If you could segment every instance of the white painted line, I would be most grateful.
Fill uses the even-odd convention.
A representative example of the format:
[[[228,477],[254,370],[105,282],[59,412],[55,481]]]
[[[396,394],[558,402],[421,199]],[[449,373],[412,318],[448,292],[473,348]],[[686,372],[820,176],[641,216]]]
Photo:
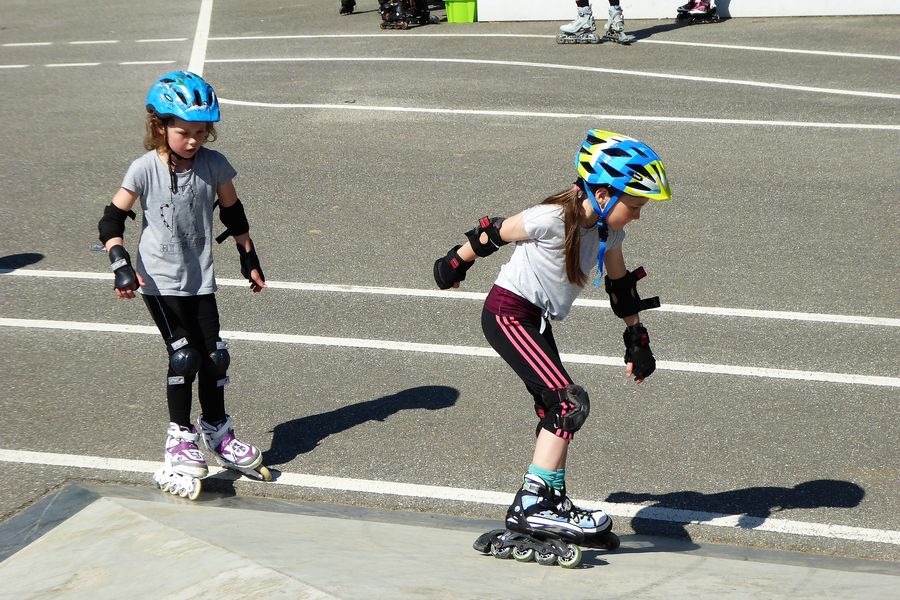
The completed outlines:
[[[900,318],[893,318],[751,309],[665,304],[654,311],[729,317],[734,317],[877,326],[900,327]],[[295,282],[270,280],[266,282],[269,288],[328,293],[349,293],[462,300],[484,301],[487,293],[426,289]],[[0,269],[0,275],[108,281],[113,280],[113,274],[106,272],[88,272],[24,269]],[[609,301],[596,299],[577,299],[574,305],[599,308],[609,308]],[[247,281],[242,279],[216,279],[219,286],[247,288]]]
[[[469,33],[385,33],[378,34],[307,34],[263,36],[220,36],[208,38],[212,41],[276,40],[295,39],[402,38],[408,39],[419,38],[518,38],[555,39],[557,35],[535,34],[498,33],[473,34]],[[813,50],[757,46],[752,46],[644,39],[639,39],[634,44],[657,44],[767,52],[804,54],[834,57],[888,60],[900,60],[900,56]]]
[[[187,41],[189,38],[160,38],[158,39],[139,39],[135,41],[138,43],[155,43],[176,42],[180,42]]]
[[[13,69],[26,68],[30,66],[31,65],[24,64],[21,64],[17,65],[0,65],[0,69]]]
[[[379,106],[352,104],[273,103],[233,100],[219,97],[221,104],[254,107],[288,109],[296,108],[334,110],[347,110],[448,115],[488,116],[495,117],[501,116],[533,118],[576,119],[658,122],[691,123],[808,128],[822,128],[900,131],[900,125],[787,121],[777,121],[691,117],[671,117],[651,115],[632,115],[514,111],[464,109]]]
[[[94,66],[98,66],[102,63],[96,62],[86,62],[84,63],[65,63],[45,64],[44,66],[49,68],[64,67],[81,67]]]
[[[168,64],[172,64],[177,61],[171,60],[159,60],[157,61],[128,61],[117,63],[120,65],[149,65]]]
[[[659,73],[577,65],[500,60],[428,57],[393,57],[286,57],[211,59],[206,62],[223,63],[261,63],[284,62],[387,62],[396,64],[400,62],[491,65],[507,67],[516,67],[578,71],[699,82],[734,85],[807,92],[891,99],[900,99],[900,94],[814,87],[756,81]]]
[[[580,506],[602,509],[612,516],[632,517],[683,524],[699,524],[737,529],[765,531],[796,535],[900,545],[900,531],[884,530],[766,518],[644,506],[637,504],[588,501],[575,499],[574,503]],[[507,507],[515,497],[512,493],[462,488],[281,472],[274,481],[264,483],[247,478],[243,480],[256,485],[276,485],[327,490],[360,492],[394,496],[457,501]],[[0,449],[0,461],[14,463],[116,471],[130,473],[154,473],[160,466],[160,462],[92,456],[85,456],[6,449]],[[226,471],[222,468],[210,466],[210,477],[217,477]]]
[[[189,71],[202,76],[203,73],[210,27],[211,16],[213,5],[213,0],[202,0],[193,42],[188,68]]]
[[[462,346],[385,340],[235,331],[222,330],[221,335],[225,339],[288,344],[427,353],[473,357],[498,357],[490,347]],[[872,376],[853,374],[782,369],[673,361],[656,361],[657,369],[687,372],[806,381],[842,384],[900,388],[900,377]],[[160,335],[156,327],[108,323],[6,318],[0,318],[0,327],[25,328],[57,330]],[[624,368],[621,356],[600,356],[581,354],[561,353],[560,357],[566,363],[589,364]]]
[[[108,44],[118,44],[120,40],[87,40],[83,41],[71,41],[67,44],[74,45],[85,45]]]
[[[5,43],[1,45],[4,47],[20,47],[43,46],[49,46],[53,44],[52,42],[24,42],[22,43]]]

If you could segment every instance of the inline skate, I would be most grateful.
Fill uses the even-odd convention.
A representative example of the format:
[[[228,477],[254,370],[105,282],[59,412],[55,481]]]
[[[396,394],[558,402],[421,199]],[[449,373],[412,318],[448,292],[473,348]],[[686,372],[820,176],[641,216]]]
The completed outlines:
[[[636,40],[636,37],[625,33],[624,18],[621,6],[610,6],[608,13],[609,17],[607,22],[604,27],[604,39],[625,45],[629,45]]]
[[[242,442],[235,437],[230,414],[226,415],[225,420],[215,425],[210,424],[203,420],[202,416],[198,419],[199,431],[205,447],[214,453],[218,463],[222,466],[242,473],[252,478],[264,481],[271,481],[272,477],[270,472],[262,463],[262,453],[255,446]]]
[[[583,545],[595,548],[601,548],[611,551],[617,549],[620,545],[620,541],[617,535],[612,532],[612,520],[605,512],[599,509],[594,510],[586,509],[576,506],[566,494],[565,489],[560,492],[561,499],[559,506],[561,512],[568,512],[571,519],[581,527],[584,533]]]
[[[199,435],[194,427],[186,428],[173,422],[168,425],[164,456],[164,465],[154,473],[154,480],[161,490],[191,500],[195,500],[199,497],[202,487],[201,481],[208,473],[208,466],[197,446]]]
[[[437,18],[432,16],[428,7],[427,0],[379,0],[380,4],[379,9],[382,18],[381,29],[397,29],[404,30],[412,26],[419,25],[434,24],[439,22]]]
[[[348,15],[353,13],[356,4],[355,0],[341,0],[341,7],[339,13],[341,15]]]
[[[677,20],[686,20],[688,25],[710,23],[717,23],[721,20],[717,13],[717,9],[714,3],[708,0],[689,0],[687,3],[677,8]]]
[[[560,44],[585,43],[595,44],[600,43],[601,39],[596,33],[596,28],[592,13],[592,6],[578,7],[578,17],[571,23],[561,26],[556,42]]]
[[[584,531],[577,521],[571,518],[571,513],[560,506],[561,494],[536,475],[526,474],[522,486],[508,510],[505,523],[507,529],[496,529],[481,535],[473,544],[474,549],[484,554],[490,554],[497,558],[505,559],[511,556],[517,561],[526,562],[533,560],[543,565],[559,564],[562,568],[574,568],[580,565],[583,551],[577,546],[585,541]]]

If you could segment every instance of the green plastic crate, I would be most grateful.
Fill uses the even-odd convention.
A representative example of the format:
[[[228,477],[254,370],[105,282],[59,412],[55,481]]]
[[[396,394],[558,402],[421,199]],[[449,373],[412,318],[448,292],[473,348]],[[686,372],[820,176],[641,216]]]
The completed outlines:
[[[444,0],[448,23],[469,23],[476,22],[477,18],[476,4],[476,0]]]

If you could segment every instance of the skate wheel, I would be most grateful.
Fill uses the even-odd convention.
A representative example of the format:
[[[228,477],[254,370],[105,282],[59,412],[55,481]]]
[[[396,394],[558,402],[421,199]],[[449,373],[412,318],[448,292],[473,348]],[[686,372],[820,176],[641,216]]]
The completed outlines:
[[[264,466],[259,466],[256,470],[259,474],[262,480],[268,482],[272,480],[272,475],[268,468]]]
[[[536,563],[546,566],[550,566],[554,565],[557,561],[556,555],[551,552],[546,553],[538,552],[536,554]]]
[[[605,534],[602,539],[602,545],[606,550],[611,551],[618,549],[620,546],[620,540],[618,536],[614,533],[610,531]]]
[[[534,549],[528,548],[521,549],[519,548],[515,548],[512,553],[514,559],[519,562],[529,562],[533,560],[535,555]]]
[[[202,483],[200,479],[192,479],[191,487],[187,494],[187,498],[193,501],[197,499],[200,495],[202,488]]]
[[[508,559],[513,552],[513,548],[509,547],[501,548],[500,543],[496,541],[491,547],[490,551],[492,556],[499,559]]]
[[[582,560],[582,550],[577,546],[569,544],[571,545],[567,545],[567,551],[565,555],[557,558],[558,564],[564,568],[574,568],[580,565]]]

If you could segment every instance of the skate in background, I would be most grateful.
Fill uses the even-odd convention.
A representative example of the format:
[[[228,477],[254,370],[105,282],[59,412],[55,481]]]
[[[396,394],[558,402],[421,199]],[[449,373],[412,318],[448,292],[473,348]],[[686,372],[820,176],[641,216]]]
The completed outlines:
[[[609,0],[608,18],[602,36],[597,35],[590,0],[576,0],[577,18],[571,23],[561,26],[557,40],[558,44],[583,43],[595,44],[606,40],[627,45],[635,41],[636,37],[625,33],[624,17],[620,4],[620,0]]]
[[[339,12],[340,15],[349,15],[353,13],[355,8],[356,2],[355,0],[341,0],[341,6]]]
[[[404,30],[412,26],[435,24],[439,22],[438,18],[430,14],[428,0],[379,0],[380,4],[379,9],[382,18],[381,29],[397,29]]]
[[[687,3],[677,8],[677,19],[680,21],[687,21],[687,25],[710,23],[718,23],[721,19],[717,13],[717,9],[713,0],[689,0]]]
[[[204,146],[216,138],[215,124],[221,120],[216,92],[203,78],[191,72],[175,71],[163,75],[151,86],[143,105],[146,109],[144,148],[146,152],[131,163],[118,190],[98,223],[99,238],[109,255],[116,297],[126,300],[141,296],[160,333],[167,352],[166,398],[168,414],[163,466],[153,474],[156,485],[165,492],[194,500],[198,497],[209,468],[197,444],[201,439],[223,465],[262,480],[271,480],[271,475],[261,464],[260,450],[234,438],[231,419],[225,411],[225,390],[231,360],[227,344],[220,336],[220,318],[217,306],[212,242],[234,237],[242,275],[248,280],[251,293],[259,293],[267,286],[249,230],[249,223],[232,181],[237,173],[225,156]],[[124,245],[126,219],[138,216],[131,209],[138,204],[143,215],[135,265]],[[199,431],[191,423],[194,381],[202,413]],[[218,217],[227,230],[214,238],[214,211],[218,206]]]

